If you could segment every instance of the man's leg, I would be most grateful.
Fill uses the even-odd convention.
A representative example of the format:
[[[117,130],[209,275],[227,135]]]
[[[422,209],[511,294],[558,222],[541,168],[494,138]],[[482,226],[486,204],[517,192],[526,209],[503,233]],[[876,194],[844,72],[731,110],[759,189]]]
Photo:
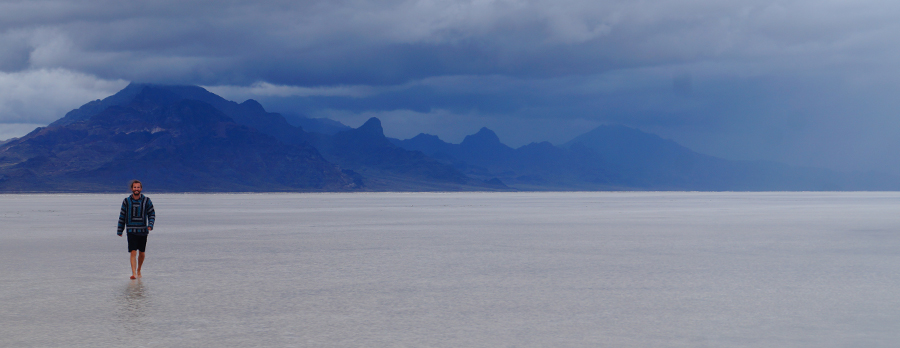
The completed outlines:
[[[138,250],[131,250],[130,253],[130,259],[132,271],[132,274],[131,279],[135,279],[137,274],[138,265],[137,267],[136,257],[138,253]],[[141,262],[143,259],[143,255],[141,255]]]
[[[145,257],[145,252],[141,251],[138,254],[138,260],[137,269],[136,273],[138,278],[142,277],[141,276],[141,267]]]

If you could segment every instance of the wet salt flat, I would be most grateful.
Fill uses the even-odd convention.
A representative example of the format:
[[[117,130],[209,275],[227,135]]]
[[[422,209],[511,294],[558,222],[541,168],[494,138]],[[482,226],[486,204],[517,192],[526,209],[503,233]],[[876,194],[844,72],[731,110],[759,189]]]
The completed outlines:
[[[896,347],[900,340],[900,193],[384,193],[326,194],[155,194],[147,187],[157,209],[157,228],[150,234],[143,280],[131,281],[125,239],[114,236],[120,202],[127,195],[0,195],[0,347],[94,347],[103,346],[182,347],[258,346],[349,347]]]

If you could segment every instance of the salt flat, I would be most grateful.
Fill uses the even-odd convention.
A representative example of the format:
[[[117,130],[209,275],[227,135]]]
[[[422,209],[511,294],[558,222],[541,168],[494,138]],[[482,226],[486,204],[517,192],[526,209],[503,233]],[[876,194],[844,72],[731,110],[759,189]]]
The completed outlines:
[[[77,347],[117,346],[168,347],[273,346],[355,347],[894,347],[900,342],[900,193],[665,193],[641,192],[523,193],[198,194],[154,194],[147,190],[157,209],[157,228],[150,234],[143,280],[131,282],[125,239],[114,236],[119,204],[126,195],[0,195],[0,347],[58,346]]]

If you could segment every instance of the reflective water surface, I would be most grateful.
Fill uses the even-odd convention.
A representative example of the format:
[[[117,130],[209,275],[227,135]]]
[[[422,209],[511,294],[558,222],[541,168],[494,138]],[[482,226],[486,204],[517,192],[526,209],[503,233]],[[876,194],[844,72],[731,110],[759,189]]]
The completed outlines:
[[[0,195],[0,347],[86,347],[109,346],[176,347],[262,346],[355,347],[894,347],[900,344],[900,193],[386,193],[324,194],[154,194],[147,190],[157,209],[157,228],[150,234],[142,280],[131,280],[125,239],[114,235],[122,195]]]

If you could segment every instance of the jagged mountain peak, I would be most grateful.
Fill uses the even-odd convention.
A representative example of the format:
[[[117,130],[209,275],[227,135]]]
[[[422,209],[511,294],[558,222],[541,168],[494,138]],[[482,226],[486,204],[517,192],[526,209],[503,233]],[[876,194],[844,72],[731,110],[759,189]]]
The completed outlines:
[[[425,141],[439,141],[444,142],[436,135],[435,135],[424,133],[419,133],[419,134],[408,140]]]
[[[193,85],[171,85],[147,83],[133,83],[128,86],[117,94],[122,94],[126,96],[131,93],[134,93],[134,98],[151,95],[160,97],[165,96],[168,102],[173,102],[184,99],[191,99],[203,101],[208,103],[221,101],[225,101],[225,99],[209,91],[202,87]]]
[[[501,143],[499,138],[496,133],[486,127],[482,127],[477,133],[466,136],[460,144],[461,148],[470,150],[471,151],[511,151],[512,149]]]
[[[204,99],[210,98],[218,100],[223,100],[225,99],[209,91],[202,87],[194,85],[171,85],[159,84],[141,83],[137,86],[143,86],[144,89],[150,88],[151,89],[155,89],[166,90],[187,99],[194,99],[207,101]]]
[[[476,134],[469,135],[464,138],[463,143],[475,141],[482,143],[500,143],[500,139],[495,132],[483,126]]]
[[[247,110],[253,112],[265,112],[265,110],[263,106],[257,101],[253,99],[248,99],[239,105],[243,107]]]
[[[577,143],[581,144],[598,151],[619,153],[623,156],[633,156],[637,153],[648,154],[652,153],[657,154],[666,153],[670,155],[676,153],[688,156],[701,155],[671,140],[633,128],[622,125],[602,125],[567,142],[564,147],[569,148]]]
[[[285,143],[304,146],[308,141],[306,134],[302,128],[289,124],[281,114],[267,112],[259,102],[249,99],[240,104],[223,98],[199,86],[189,85],[169,85],[133,82],[114,95],[104,99],[90,102],[77,109],[70,112],[64,117],[49,126],[63,126],[87,119],[102,112],[110,107],[127,105],[136,102],[140,104],[152,100],[151,105],[172,103],[182,100],[197,100],[211,105],[232,119],[239,124],[253,128],[275,137]]]
[[[166,89],[153,87],[154,86],[146,86],[141,88],[139,93],[135,96],[129,104],[144,105],[144,104],[161,105],[171,104],[184,99],[184,98]]]
[[[517,149],[518,150],[541,150],[554,149],[558,148],[551,143],[547,141],[543,141],[541,142],[532,142],[528,144],[524,145]]]
[[[485,149],[490,148],[499,151],[511,151],[511,148],[501,142],[499,138],[495,132],[483,126],[477,133],[466,136],[460,144],[462,148],[474,149],[475,148]]]
[[[383,128],[380,120],[376,117],[372,117],[366,121],[366,122],[356,130],[371,134],[376,135],[384,136]]]
[[[102,112],[110,107],[127,105],[133,102],[140,96],[144,102],[148,98],[158,101],[164,99],[169,102],[174,102],[183,99],[195,99],[210,102],[211,100],[224,99],[198,86],[184,85],[167,85],[133,82],[120,91],[102,100],[95,100],[85,104],[80,107],[69,112],[63,117],[49,125],[50,127],[63,126],[87,119]]]

